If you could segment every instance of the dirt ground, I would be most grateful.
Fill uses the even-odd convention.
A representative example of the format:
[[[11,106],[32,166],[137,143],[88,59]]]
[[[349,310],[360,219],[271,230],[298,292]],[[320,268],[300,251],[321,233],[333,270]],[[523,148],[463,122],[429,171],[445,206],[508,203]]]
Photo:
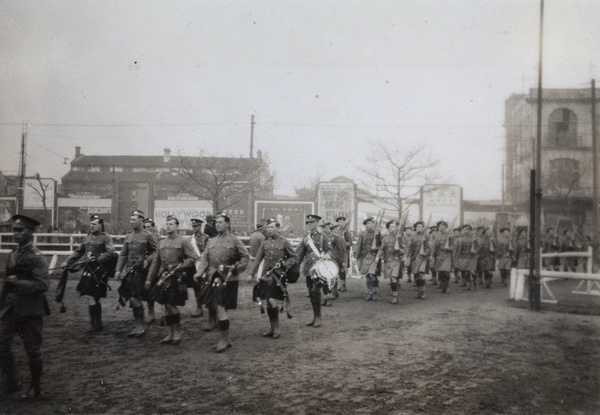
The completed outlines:
[[[150,326],[142,339],[129,339],[125,334],[134,327],[130,309],[116,310],[117,298],[114,290],[103,303],[105,330],[98,334],[83,334],[88,327],[87,304],[75,291],[76,277],[69,281],[65,304],[68,311],[61,315],[53,302],[53,314],[46,319],[44,345],[45,367],[42,385],[45,398],[23,403],[14,395],[0,401],[1,414],[107,413],[120,414],[362,414],[600,414],[600,297],[586,297],[585,315],[571,313],[568,308],[531,312],[527,302],[508,302],[508,288],[499,287],[497,274],[495,287],[464,293],[458,284],[451,284],[451,293],[441,294],[428,282],[425,300],[416,300],[413,286],[403,281],[399,305],[388,305],[389,285],[383,282],[379,301],[364,301],[361,280],[349,279],[349,290],[341,294],[332,307],[323,308],[323,325],[319,328],[305,327],[312,315],[303,280],[290,286],[293,319],[281,318],[282,337],[276,340],[260,336],[268,327],[268,319],[251,300],[251,284],[240,284],[240,308],[230,313],[233,347],[223,354],[214,353],[211,348],[219,333],[202,331],[204,319],[191,319],[192,301],[182,311],[185,334],[179,346],[158,345],[167,332],[163,326]],[[19,340],[14,350],[27,385],[29,377],[25,355]],[[557,292],[569,293],[575,283],[571,281],[554,282]],[[52,300],[56,279],[48,296]]]

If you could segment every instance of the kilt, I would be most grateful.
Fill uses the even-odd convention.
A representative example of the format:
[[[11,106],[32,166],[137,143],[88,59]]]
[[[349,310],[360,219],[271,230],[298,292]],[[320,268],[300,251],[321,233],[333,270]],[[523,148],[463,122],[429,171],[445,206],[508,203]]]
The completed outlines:
[[[358,264],[360,274],[365,275],[368,273],[370,268],[373,263],[374,260],[375,262],[376,254],[374,253],[370,252],[366,254],[364,258],[359,259]]]
[[[398,259],[391,258],[384,263],[383,274],[385,279],[390,278],[394,275],[394,278],[402,278],[402,262]]]
[[[171,280],[159,286],[155,284],[149,291],[148,295],[149,299],[153,300],[163,305],[178,306],[184,306],[188,298],[187,285],[182,282],[179,278],[172,277]]]
[[[417,255],[411,262],[411,272],[414,274],[421,273],[428,274],[429,272],[429,262],[427,257],[419,255]]]
[[[200,284],[200,288],[199,297],[202,303],[208,307],[212,307],[223,306],[226,310],[231,309],[236,309],[237,305],[239,281],[229,281],[225,284],[223,284],[223,279],[220,273],[216,270],[210,278],[205,278]]]

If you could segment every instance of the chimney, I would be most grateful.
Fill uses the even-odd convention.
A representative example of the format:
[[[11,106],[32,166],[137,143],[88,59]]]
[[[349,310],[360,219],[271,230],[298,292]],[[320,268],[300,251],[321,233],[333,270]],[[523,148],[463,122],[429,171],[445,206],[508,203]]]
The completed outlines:
[[[164,153],[163,160],[166,164],[167,163],[170,161],[171,152],[170,148],[164,148]]]
[[[80,157],[81,153],[81,148],[80,146],[76,146],[75,149],[75,155],[74,159],[76,159]]]

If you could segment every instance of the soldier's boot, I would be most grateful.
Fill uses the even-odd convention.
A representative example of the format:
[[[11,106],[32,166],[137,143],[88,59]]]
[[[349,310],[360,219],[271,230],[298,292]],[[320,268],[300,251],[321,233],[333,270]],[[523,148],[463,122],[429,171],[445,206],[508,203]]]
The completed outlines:
[[[398,292],[396,291],[392,291],[392,299],[388,302],[391,304],[398,304]]]
[[[378,297],[377,298],[378,289],[377,287],[373,287],[372,290],[372,296],[371,300],[373,301],[377,301]]]
[[[96,321],[96,326],[95,331],[102,331],[104,327],[102,321],[102,308],[100,303],[96,303],[94,307],[95,307]]]
[[[220,338],[215,348],[217,353],[222,353],[233,346],[229,334],[229,319],[225,320],[218,320],[218,324],[220,336]]]
[[[474,291],[478,290],[477,289],[477,279],[473,278],[473,281],[472,286]]]
[[[306,325],[308,326],[319,327],[321,324],[321,308],[320,299],[318,294],[311,293],[311,302],[313,310],[313,320]]]
[[[88,308],[90,320],[90,328],[85,332],[89,334],[94,333],[96,330],[97,321],[96,316],[96,310],[95,305],[89,305]]]
[[[270,329],[269,331],[262,334],[262,337],[273,337],[274,329],[274,311],[272,310],[278,311],[278,309],[277,308],[273,308],[268,306],[267,309],[267,314],[269,318],[270,325]]]
[[[156,323],[155,314],[154,302],[152,301],[148,301],[147,305],[148,305],[147,309],[148,308],[146,324],[154,324]]]
[[[418,283],[418,293],[416,297],[418,299],[424,299],[425,281],[423,280],[419,280]]]
[[[134,307],[133,312],[135,320],[135,327],[133,331],[128,334],[128,337],[142,337],[145,333],[145,328],[144,311],[143,307]]]
[[[438,283],[437,272],[433,271],[432,272],[432,285],[438,285]]]
[[[442,293],[448,293],[449,291],[449,285],[450,277],[449,275],[444,277],[443,288]]]
[[[275,306],[273,313],[273,318],[272,329],[273,333],[271,337],[274,339],[278,339],[280,336],[279,324],[279,320],[278,316],[279,314],[279,309]]]
[[[463,288],[461,289],[464,291],[470,291],[471,289],[471,283],[470,279],[467,283],[466,281],[465,284]]]
[[[372,293],[373,287],[372,282],[369,278],[366,280],[365,291],[365,300],[372,300],[373,295],[373,291]]]
[[[159,342],[159,344],[171,344],[173,340],[174,336],[174,328],[172,320],[172,316],[168,315],[170,316],[166,316],[166,324],[168,332],[168,335]]]
[[[341,281],[341,287],[340,285],[339,291],[344,292],[347,290],[346,283],[346,281],[344,280]]]
[[[22,387],[22,381],[19,375],[18,370],[13,357],[10,353],[8,357],[1,356],[0,361],[0,379],[2,387],[0,391],[0,397],[19,391]]]
[[[192,313],[191,317],[194,318],[198,318],[203,316],[204,314],[204,312],[201,300],[200,299],[196,299],[196,310]]]
[[[41,378],[43,367],[43,360],[41,358],[30,361],[31,383],[26,393],[22,394],[20,399],[30,399],[38,397],[41,395]]]
[[[172,324],[173,330],[172,340],[171,344],[176,345],[180,344],[181,338],[183,333],[181,327],[181,317],[180,313],[174,314],[172,319],[173,325]]]

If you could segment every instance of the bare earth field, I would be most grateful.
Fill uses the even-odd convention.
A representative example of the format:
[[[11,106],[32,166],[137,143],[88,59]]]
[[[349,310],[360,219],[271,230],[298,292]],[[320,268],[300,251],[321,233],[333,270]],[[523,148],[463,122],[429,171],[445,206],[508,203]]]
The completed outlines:
[[[14,395],[0,401],[0,414],[110,413],[115,414],[417,414],[600,414],[600,297],[577,296],[576,315],[566,305],[547,307],[540,313],[529,311],[527,302],[508,302],[508,288],[479,289],[475,292],[464,292],[452,282],[450,294],[441,294],[428,282],[425,300],[416,300],[413,285],[403,282],[398,306],[388,304],[389,285],[382,283],[379,302],[363,301],[361,280],[349,279],[349,291],[341,294],[332,307],[323,307],[323,327],[305,327],[312,315],[303,280],[290,286],[293,319],[281,318],[282,337],[276,340],[260,337],[268,328],[268,319],[251,300],[251,284],[240,284],[240,308],[230,313],[233,347],[222,355],[211,351],[219,333],[202,331],[204,319],[191,319],[192,301],[182,311],[185,334],[181,345],[158,345],[167,332],[165,327],[150,326],[142,339],[132,339],[125,336],[134,326],[130,309],[116,310],[117,296],[113,290],[103,304],[105,331],[98,334],[83,334],[88,326],[87,303],[75,293],[76,279],[73,275],[66,291],[67,312],[61,315],[53,302],[53,314],[46,319],[44,345],[45,367],[42,385],[45,398],[23,403]],[[27,385],[29,378],[26,358],[20,341],[15,342],[15,352]],[[554,284],[559,301],[570,293],[576,283],[558,280]],[[55,281],[47,298],[53,300]]]

